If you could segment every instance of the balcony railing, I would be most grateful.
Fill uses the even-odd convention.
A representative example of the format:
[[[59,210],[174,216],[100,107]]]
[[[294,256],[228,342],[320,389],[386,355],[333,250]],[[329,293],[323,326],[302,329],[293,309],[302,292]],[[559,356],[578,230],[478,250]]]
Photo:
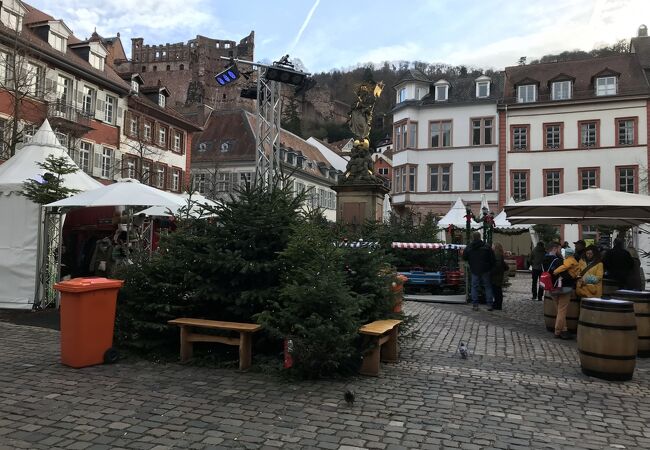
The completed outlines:
[[[48,116],[51,121],[60,123],[64,121],[90,128],[90,122],[94,117],[94,111],[90,113],[77,108],[70,104],[59,101],[49,103],[48,108]]]

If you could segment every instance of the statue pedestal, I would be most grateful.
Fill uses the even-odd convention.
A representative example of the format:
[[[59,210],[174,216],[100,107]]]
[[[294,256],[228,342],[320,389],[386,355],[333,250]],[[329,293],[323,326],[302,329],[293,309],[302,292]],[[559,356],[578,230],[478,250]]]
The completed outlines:
[[[337,192],[337,210],[336,219],[337,223],[357,225],[363,224],[366,220],[377,221],[383,221],[383,208],[385,195],[390,190],[382,184],[356,182],[358,183],[351,183],[339,184],[331,188]]]

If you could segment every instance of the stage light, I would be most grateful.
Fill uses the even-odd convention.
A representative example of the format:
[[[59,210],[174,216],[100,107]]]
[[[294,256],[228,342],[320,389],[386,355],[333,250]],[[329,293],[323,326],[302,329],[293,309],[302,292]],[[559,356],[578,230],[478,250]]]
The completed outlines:
[[[233,63],[228,66],[221,72],[215,75],[215,79],[220,86],[225,86],[235,81],[240,77],[240,73],[236,65]]]
[[[306,74],[292,69],[287,67],[283,67],[278,65],[275,65],[268,68],[265,74],[265,78],[270,81],[276,81],[281,83],[294,85],[297,86],[301,85],[304,81],[306,77]]]

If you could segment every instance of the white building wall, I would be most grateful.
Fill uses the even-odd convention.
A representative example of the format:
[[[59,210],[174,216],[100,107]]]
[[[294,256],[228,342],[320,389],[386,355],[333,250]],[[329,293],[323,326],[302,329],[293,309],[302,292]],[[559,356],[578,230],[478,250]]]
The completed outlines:
[[[438,203],[437,209],[446,209],[460,197],[467,203],[480,203],[484,193],[492,209],[497,209],[498,193],[498,118],[495,104],[468,104],[456,106],[437,106],[417,108],[409,106],[394,113],[394,123],[400,122],[405,119],[418,123],[417,138],[417,149],[409,149],[395,152],[393,156],[393,168],[407,164],[417,166],[417,193],[392,193],[393,203],[422,203],[433,206]],[[471,191],[471,162],[493,162],[493,189],[489,191]],[[450,164],[452,177],[450,192],[429,192],[429,165]],[[430,148],[430,121],[452,120],[452,146],[443,148]],[[492,145],[471,146],[471,118],[493,118],[492,137]]]

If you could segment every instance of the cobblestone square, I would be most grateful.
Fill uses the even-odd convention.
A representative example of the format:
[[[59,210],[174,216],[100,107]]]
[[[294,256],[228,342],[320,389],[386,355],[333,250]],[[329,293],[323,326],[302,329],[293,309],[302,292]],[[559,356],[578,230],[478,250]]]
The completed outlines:
[[[423,448],[498,449],[553,448],[557,449],[650,448],[650,360],[638,360],[634,380],[627,382],[606,382],[581,374],[575,341],[557,341],[543,326],[541,303],[529,300],[529,276],[518,273],[506,295],[503,311],[473,311],[466,305],[406,303],[407,312],[419,314],[419,337],[402,344],[399,364],[383,366],[379,378],[358,377],[347,380],[291,383],[260,372],[241,373],[237,371],[176,364],[159,364],[131,359],[112,365],[74,370],[60,365],[57,331],[0,322],[0,448],[69,449],[259,448],[380,449]],[[468,342],[472,355],[466,361],[454,354],[460,341]],[[357,401],[351,408],[343,401],[343,392],[349,388],[355,392]]]

